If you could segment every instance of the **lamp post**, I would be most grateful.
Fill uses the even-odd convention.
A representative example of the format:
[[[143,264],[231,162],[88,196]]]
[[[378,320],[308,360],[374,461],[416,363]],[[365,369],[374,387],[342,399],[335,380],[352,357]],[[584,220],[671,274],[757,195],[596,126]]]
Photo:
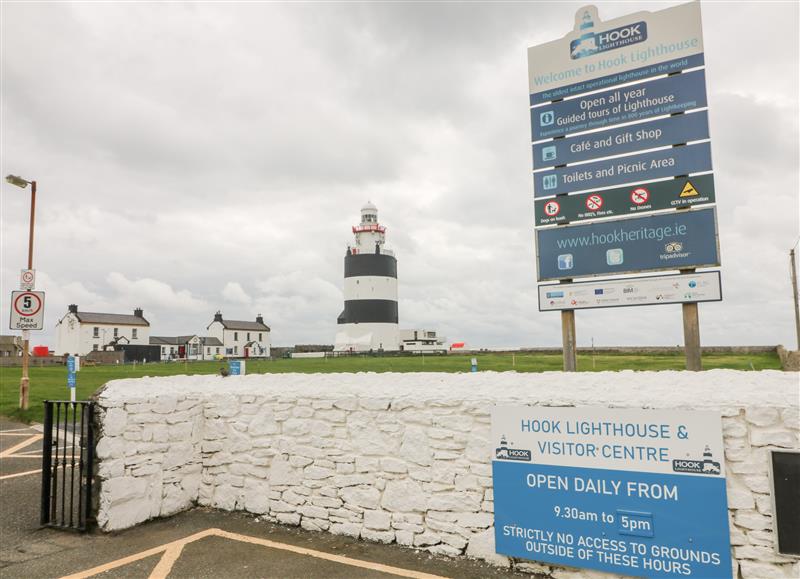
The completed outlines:
[[[36,181],[29,181],[14,175],[8,175],[5,180],[11,184],[25,189],[30,183],[31,187],[31,200],[30,209],[29,232],[28,255],[27,269],[32,270],[33,266],[34,224],[35,218],[35,205],[37,184]],[[19,405],[21,409],[27,410],[29,405],[29,352],[30,330],[22,330],[23,344],[23,356],[22,375],[20,383],[20,394]]]

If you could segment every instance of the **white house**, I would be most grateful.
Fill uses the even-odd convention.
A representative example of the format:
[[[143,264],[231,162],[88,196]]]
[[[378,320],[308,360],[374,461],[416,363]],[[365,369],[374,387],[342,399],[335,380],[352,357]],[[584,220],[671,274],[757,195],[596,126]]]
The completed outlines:
[[[156,336],[150,337],[150,345],[160,346],[161,352],[161,360],[164,361],[175,359],[202,360],[212,360],[217,356],[223,355],[222,344],[217,338],[205,338],[194,335],[172,337]]]
[[[264,324],[263,318],[260,313],[254,322],[248,321],[224,320],[221,313],[217,311],[211,324],[207,327],[209,338],[215,338],[222,342],[223,355],[227,357],[265,358],[270,356],[270,328]]]
[[[84,355],[92,351],[102,350],[107,346],[123,343],[134,345],[149,345],[150,324],[143,316],[143,310],[139,308],[134,309],[133,315],[127,314],[121,314],[86,312],[79,311],[77,305],[73,304],[68,307],[68,313],[58,321],[56,328],[56,354],[62,354],[66,353]]]

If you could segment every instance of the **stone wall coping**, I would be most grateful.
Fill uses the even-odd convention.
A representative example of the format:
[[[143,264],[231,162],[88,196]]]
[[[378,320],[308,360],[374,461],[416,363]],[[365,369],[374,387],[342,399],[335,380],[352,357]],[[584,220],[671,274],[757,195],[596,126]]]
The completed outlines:
[[[598,405],[610,407],[675,408],[735,408],[747,406],[800,408],[800,382],[797,375],[772,370],[760,371],[712,370],[699,373],[684,371],[625,371],[616,372],[586,372],[573,374],[561,372],[527,373],[508,372],[446,373],[398,373],[262,374],[223,377],[215,375],[148,377],[110,381],[96,396],[101,405],[109,406],[155,396],[179,396],[205,399],[221,396],[253,395],[257,396],[326,399],[355,396],[359,398],[424,401],[450,401],[484,403],[491,406],[501,404],[524,404],[552,406]],[[632,390],[630,380],[635,380],[640,387]]]

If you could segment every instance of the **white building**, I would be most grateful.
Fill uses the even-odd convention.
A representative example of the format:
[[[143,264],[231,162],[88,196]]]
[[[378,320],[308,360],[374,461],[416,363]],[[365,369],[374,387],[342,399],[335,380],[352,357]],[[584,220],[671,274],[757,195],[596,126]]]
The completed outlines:
[[[356,243],[347,249],[344,262],[344,309],[338,318],[338,331],[336,335],[334,349],[339,352],[394,351],[399,349],[397,261],[392,251],[385,247],[385,228],[378,223],[376,206],[369,202],[361,208],[361,223],[352,228]]]
[[[217,312],[211,324],[207,327],[209,338],[215,338],[222,343],[222,354],[226,357],[265,358],[270,356],[270,329],[264,322],[260,313],[256,318],[255,322],[249,321],[223,320],[221,312]]]
[[[218,338],[205,338],[195,335],[187,335],[174,337],[154,336],[150,338],[150,345],[155,345],[160,347],[162,361],[177,360],[213,360],[215,357],[223,355],[223,344]]]
[[[77,305],[73,304],[68,307],[68,313],[58,321],[56,328],[56,348],[55,353],[59,355],[67,353],[71,354],[84,355],[92,351],[102,350],[116,344],[149,345],[150,324],[143,316],[143,310],[139,308],[135,309],[133,315],[127,314],[121,314],[86,312],[79,311]]]
[[[416,329],[412,330],[400,330],[400,350],[415,353],[447,353],[449,349],[445,345],[446,338],[442,336],[437,336],[437,332],[423,329]]]

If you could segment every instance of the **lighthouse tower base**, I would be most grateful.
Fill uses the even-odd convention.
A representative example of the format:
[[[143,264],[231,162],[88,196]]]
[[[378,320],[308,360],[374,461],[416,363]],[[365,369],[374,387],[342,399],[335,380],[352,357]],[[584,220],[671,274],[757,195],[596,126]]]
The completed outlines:
[[[365,352],[382,350],[387,351],[395,351],[399,350],[400,339],[398,325],[394,323],[350,323],[339,325],[339,330],[336,335],[334,350],[338,352]]]

